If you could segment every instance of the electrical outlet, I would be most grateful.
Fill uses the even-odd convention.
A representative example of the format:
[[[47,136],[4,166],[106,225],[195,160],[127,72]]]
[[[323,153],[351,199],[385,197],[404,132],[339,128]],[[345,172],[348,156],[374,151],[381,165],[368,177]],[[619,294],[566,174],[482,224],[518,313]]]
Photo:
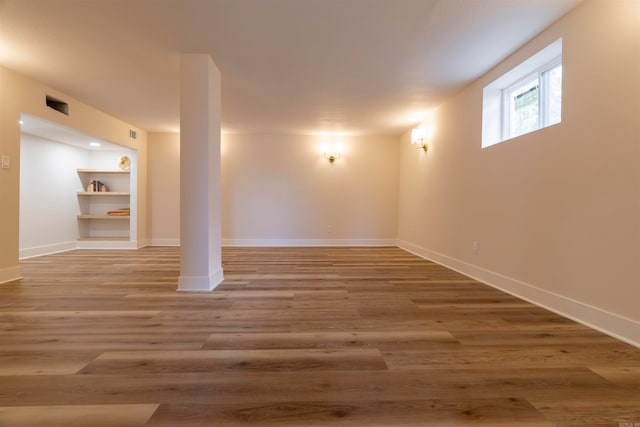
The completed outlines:
[[[474,254],[478,254],[479,252],[479,243],[478,241],[474,241],[472,245],[472,250]]]
[[[331,225],[327,225],[327,234],[332,234],[333,230],[333,226]]]
[[[1,165],[2,169],[9,169],[10,167],[10,157],[6,155],[2,155],[1,161]]]

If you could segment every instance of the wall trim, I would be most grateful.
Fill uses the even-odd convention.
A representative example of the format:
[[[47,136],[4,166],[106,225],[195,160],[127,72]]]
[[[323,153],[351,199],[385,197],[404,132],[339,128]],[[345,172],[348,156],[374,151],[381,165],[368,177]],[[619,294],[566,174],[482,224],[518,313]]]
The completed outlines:
[[[639,348],[640,348],[640,322],[626,318],[582,302],[542,289],[535,286],[500,274],[418,246],[402,240],[397,240],[397,246],[420,257],[436,262],[490,286],[505,292],[601,332]]]
[[[151,245],[148,243],[151,241],[148,239],[139,239],[137,240],[132,240],[136,247],[136,249],[140,249]]]
[[[209,276],[180,276],[178,279],[178,285],[177,292],[210,292],[223,282],[224,278],[222,269],[218,269]]]
[[[222,246],[243,246],[288,247],[323,246],[396,246],[396,239],[222,239]]]
[[[66,242],[40,246],[29,248],[19,250],[19,259],[21,260],[41,256],[73,250],[77,248],[77,241],[69,241],[71,242]]]
[[[151,239],[147,242],[149,246],[180,246],[180,239]]]
[[[138,249],[148,245],[146,241],[137,241],[133,240],[129,241],[74,241],[41,246],[37,247],[22,249],[19,250],[19,259],[21,260],[41,256],[64,252],[77,249]]]
[[[16,266],[7,268],[0,269],[0,284],[8,283],[11,282],[22,279],[21,273],[20,266]]]
[[[76,248],[79,249],[139,249],[137,241],[109,241],[91,240],[89,241],[78,241]]]

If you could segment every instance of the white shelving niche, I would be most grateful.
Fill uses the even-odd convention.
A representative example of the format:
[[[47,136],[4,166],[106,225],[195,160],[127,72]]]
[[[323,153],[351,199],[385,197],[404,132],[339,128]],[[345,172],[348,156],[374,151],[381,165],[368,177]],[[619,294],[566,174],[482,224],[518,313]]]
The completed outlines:
[[[129,247],[133,243],[132,234],[135,212],[133,205],[131,190],[132,186],[131,171],[116,169],[78,168],[77,173],[84,191],[77,192],[78,202],[80,212],[77,217],[79,234],[78,243],[79,247],[90,248],[100,248]],[[91,181],[100,182],[106,187],[106,191],[91,191]],[[130,215],[115,215],[109,214],[110,211],[124,209],[130,209]]]

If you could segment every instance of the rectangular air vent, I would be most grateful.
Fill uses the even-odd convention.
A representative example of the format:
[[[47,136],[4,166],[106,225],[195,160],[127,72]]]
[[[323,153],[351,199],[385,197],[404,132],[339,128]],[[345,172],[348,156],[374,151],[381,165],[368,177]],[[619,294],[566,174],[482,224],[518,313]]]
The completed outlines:
[[[131,129],[129,131],[129,136],[130,138],[135,140],[136,138],[137,140],[137,132]]]
[[[69,115],[69,107],[67,103],[57,99],[48,95],[46,95],[46,104],[48,107],[60,112],[66,115]]]

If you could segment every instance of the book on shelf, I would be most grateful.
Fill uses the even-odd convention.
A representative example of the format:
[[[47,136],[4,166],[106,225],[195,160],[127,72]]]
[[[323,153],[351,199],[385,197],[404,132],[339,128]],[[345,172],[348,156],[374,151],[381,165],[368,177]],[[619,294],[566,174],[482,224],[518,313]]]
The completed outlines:
[[[91,180],[88,186],[86,191],[89,192],[106,192],[108,191],[107,187],[102,181],[96,180]]]

